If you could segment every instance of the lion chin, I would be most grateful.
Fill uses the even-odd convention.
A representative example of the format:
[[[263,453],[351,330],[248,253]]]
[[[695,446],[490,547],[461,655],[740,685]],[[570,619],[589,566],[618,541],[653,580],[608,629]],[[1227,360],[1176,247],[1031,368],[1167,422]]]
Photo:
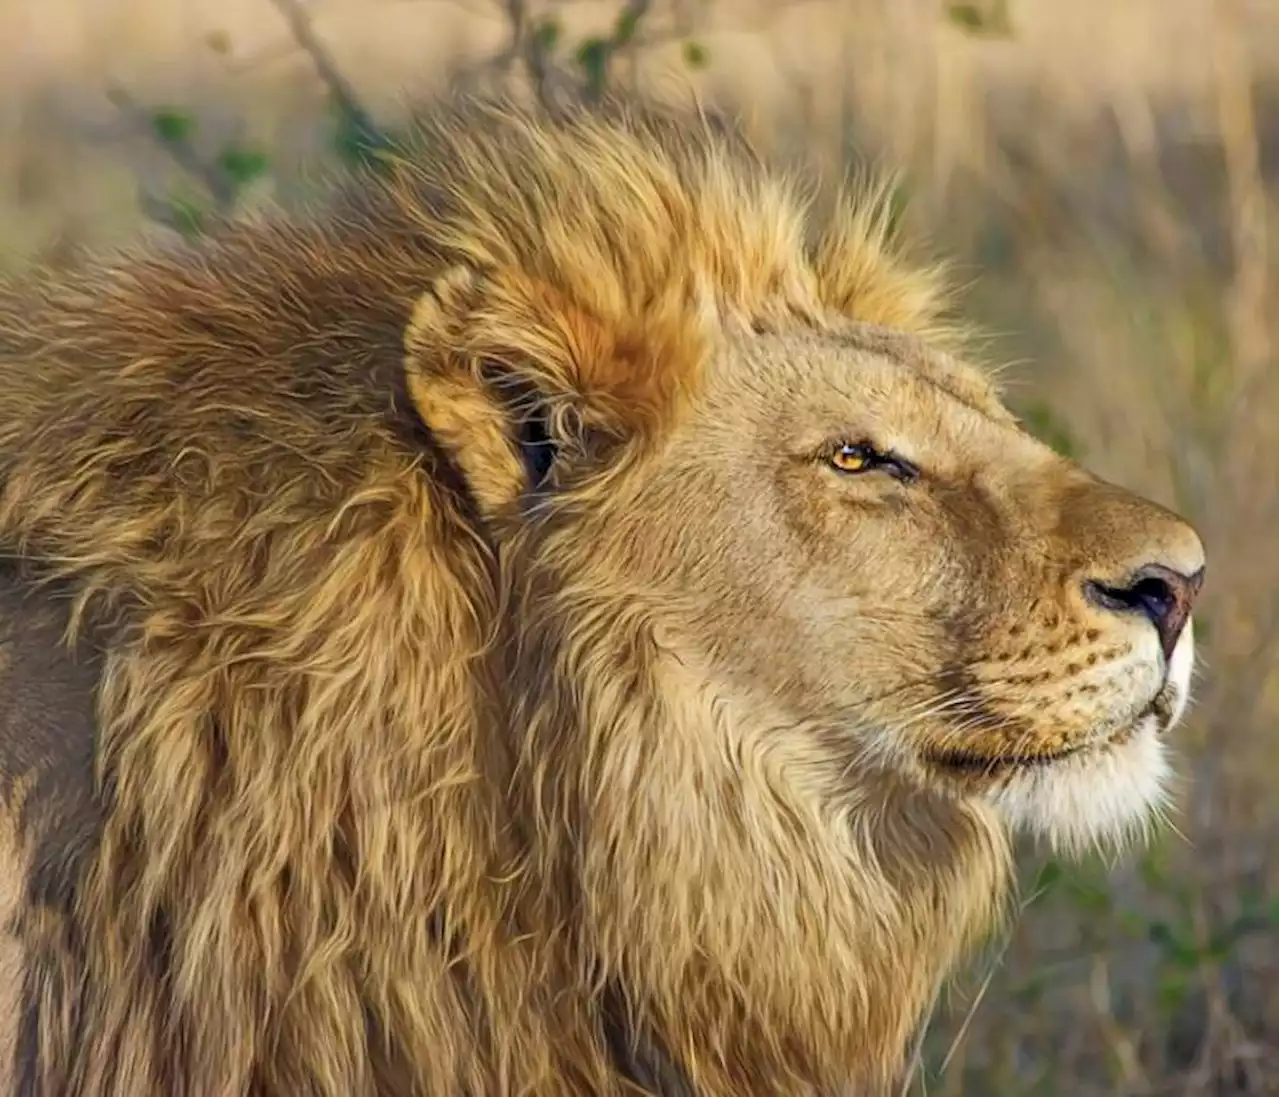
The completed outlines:
[[[1090,847],[1120,848],[1146,836],[1168,806],[1171,773],[1165,736],[1180,720],[1189,704],[1194,660],[1193,626],[1189,620],[1169,661],[1167,678],[1153,699],[1134,716],[1126,716],[1117,728],[1104,728],[1093,741],[1062,755],[1034,760],[1016,767],[983,794],[1011,827],[1047,841],[1055,851],[1077,854]]]

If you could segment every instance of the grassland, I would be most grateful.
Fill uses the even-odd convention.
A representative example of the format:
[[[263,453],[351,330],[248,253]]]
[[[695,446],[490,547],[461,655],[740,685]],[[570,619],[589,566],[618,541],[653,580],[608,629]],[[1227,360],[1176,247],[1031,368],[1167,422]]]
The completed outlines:
[[[1025,913],[1012,934],[955,986],[925,1035],[913,1092],[990,1095],[1259,1095],[1277,1093],[1277,34],[1275,5],[1217,0],[1096,0],[976,3],[949,14],[933,0],[813,0],[807,4],[690,0],[651,4],[634,40],[619,52],[612,76],[662,90],[690,85],[744,113],[760,141],[781,155],[803,157],[832,180],[861,158],[902,168],[913,228],[959,262],[969,313],[990,332],[989,358],[1003,364],[1012,400],[1046,438],[1111,477],[1173,506],[1195,521],[1207,541],[1211,572],[1198,629],[1203,651],[1195,712],[1177,737],[1185,779],[1174,831],[1115,866],[1061,864],[1032,849],[1026,854]],[[328,145],[325,85],[271,0],[6,0],[0,11],[0,265],[56,259],[67,249],[128,239],[165,203],[208,201],[199,173],[184,169],[156,135],[155,108],[180,115],[183,140],[206,165],[228,146],[267,154],[242,199],[297,197]],[[360,100],[380,122],[457,79],[497,79],[518,5],[478,0],[329,0],[311,5],[314,29]],[[571,62],[575,44],[616,27],[617,1],[529,4],[528,19],[554,14],[559,32],[547,52]]]

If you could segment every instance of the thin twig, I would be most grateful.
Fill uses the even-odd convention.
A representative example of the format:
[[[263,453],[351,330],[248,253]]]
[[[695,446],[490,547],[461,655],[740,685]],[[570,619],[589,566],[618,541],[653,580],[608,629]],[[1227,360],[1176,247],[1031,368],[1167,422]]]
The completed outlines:
[[[177,165],[207,188],[217,207],[223,211],[229,211],[235,203],[235,191],[231,181],[213,164],[205,160],[187,139],[180,137],[168,137],[158,142]],[[119,111],[140,128],[146,130],[154,136],[152,113],[136,101],[128,91],[119,85],[112,84],[107,87],[106,94]]]
[[[354,88],[342,74],[329,52],[316,34],[311,16],[298,0],[270,0],[288,23],[290,30],[298,45],[309,57],[318,75],[329,89],[337,105],[362,133],[372,134],[377,131],[372,119],[362,105]]]

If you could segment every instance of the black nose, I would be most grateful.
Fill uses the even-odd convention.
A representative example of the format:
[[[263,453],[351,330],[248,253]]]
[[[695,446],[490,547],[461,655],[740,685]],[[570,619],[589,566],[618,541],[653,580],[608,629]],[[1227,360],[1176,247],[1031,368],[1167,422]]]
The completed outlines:
[[[1203,583],[1204,568],[1188,576],[1162,565],[1152,564],[1140,568],[1123,585],[1113,586],[1092,579],[1085,583],[1086,597],[1096,605],[1115,612],[1140,613],[1147,617],[1156,628],[1166,660],[1170,658],[1189,617],[1195,599]]]

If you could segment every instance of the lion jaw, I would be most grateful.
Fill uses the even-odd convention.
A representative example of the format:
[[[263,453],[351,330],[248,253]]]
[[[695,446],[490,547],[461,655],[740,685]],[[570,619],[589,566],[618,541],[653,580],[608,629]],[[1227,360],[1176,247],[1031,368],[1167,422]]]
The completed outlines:
[[[1189,620],[1169,661],[1165,682],[1153,702],[1136,718],[1099,745],[1082,750],[1047,765],[1020,770],[984,795],[1010,827],[1048,840],[1053,849],[1074,852],[1097,846],[1121,846],[1146,835],[1152,822],[1160,818],[1168,804],[1171,770],[1164,734],[1181,720],[1189,703],[1194,654],[1193,626]]]

